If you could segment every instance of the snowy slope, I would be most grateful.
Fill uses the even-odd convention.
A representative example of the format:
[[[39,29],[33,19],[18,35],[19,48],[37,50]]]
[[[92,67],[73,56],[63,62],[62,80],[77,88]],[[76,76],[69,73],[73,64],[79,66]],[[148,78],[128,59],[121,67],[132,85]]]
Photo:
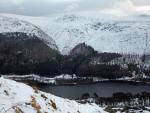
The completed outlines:
[[[2,78],[0,78],[0,113],[41,113],[107,113],[103,111],[103,109],[94,104],[80,104],[75,101],[61,98],[59,97],[53,96],[55,95],[45,93],[34,89],[22,83],[18,83],[14,81]]]
[[[150,39],[150,38],[146,39],[146,35],[146,32],[150,33],[150,16],[146,16],[140,15],[141,16],[123,17],[116,17],[99,15],[95,16],[91,15],[91,16],[84,15],[80,16],[80,14],[59,15],[55,16],[39,17],[32,17],[16,15],[6,14],[1,14],[9,17],[13,17],[30,22],[38,26],[44,31],[51,37],[53,38],[58,46],[59,50],[64,54],[68,54],[71,49],[79,43],[85,42],[86,44],[91,45],[95,49],[100,52],[115,52],[128,53],[143,54],[146,49],[147,54],[148,53],[150,52],[150,46],[148,46],[146,46],[146,41],[147,39],[148,45],[149,45]]]
[[[57,49],[57,47],[54,40],[51,38],[44,32],[40,29],[34,25],[28,22],[27,22],[13,18],[0,15],[0,33],[16,32],[20,32],[25,33],[28,35],[34,35],[36,36],[45,42],[49,47],[53,49]]]

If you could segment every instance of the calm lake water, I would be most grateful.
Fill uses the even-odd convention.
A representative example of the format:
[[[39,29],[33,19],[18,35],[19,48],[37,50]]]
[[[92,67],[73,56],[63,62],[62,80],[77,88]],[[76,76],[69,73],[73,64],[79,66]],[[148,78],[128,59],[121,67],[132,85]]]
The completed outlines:
[[[49,85],[42,85],[40,86],[40,90],[51,93],[58,96],[66,98],[75,99],[79,97],[81,97],[82,94],[88,93],[92,96],[95,92],[96,93],[101,97],[107,97],[112,96],[113,93],[120,92],[128,93],[129,92],[133,94],[141,93],[142,92],[147,91],[145,92],[150,92],[150,85],[146,84],[138,84],[124,83],[108,82],[105,82],[101,83],[92,84],[80,85],[65,85],[57,86],[51,85],[53,86]]]

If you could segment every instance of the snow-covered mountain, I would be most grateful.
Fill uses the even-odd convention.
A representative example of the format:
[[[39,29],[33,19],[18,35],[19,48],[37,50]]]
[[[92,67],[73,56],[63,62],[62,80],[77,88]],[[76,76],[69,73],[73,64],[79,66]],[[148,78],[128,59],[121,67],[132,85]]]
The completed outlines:
[[[35,36],[39,38],[40,39],[51,48],[57,50],[57,47],[54,40],[51,38],[44,32],[39,28],[34,25],[30,23],[25,21],[19,20],[18,19],[5,16],[0,15],[0,33],[8,34],[17,32],[24,33],[30,37]]]
[[[54,95],[42,92],[34,88],[33,90],[33,88],[22,83],[18,83],[14,81],[2,78],[0,78],[0,113],[41,113],[106,113],[103,109],[94,104],[80,104],[75,101],[61,98],[59,97],[54,96]]]
[[[55,16],[39,17],[31,17],[18,15],[4,14],[0,14],[10,17],[12,17],[27,21],[39,27],[46,33],[55,40],[55,41],[58,46],[58,47],[62,54],[68,54],[72,48],[76,46],[77,44],[85,42],[87,44],[91,46],[96,50],[100,52],[111,52],[128,53],[143,54],[144,52],[149,53],[150,53],[150,46],[148,46],[150,41],[150,36],[146,38],[148,34],[149,36],[150,30],[150,16],[141,16],[143,15],[138,16],[126,17],[128,16],[122,17],[118,17],[98,15],[96,16],[91,15],[91,16],[84,15],[80,16],[80,14],[69,14],[65,15],[65,14]]]

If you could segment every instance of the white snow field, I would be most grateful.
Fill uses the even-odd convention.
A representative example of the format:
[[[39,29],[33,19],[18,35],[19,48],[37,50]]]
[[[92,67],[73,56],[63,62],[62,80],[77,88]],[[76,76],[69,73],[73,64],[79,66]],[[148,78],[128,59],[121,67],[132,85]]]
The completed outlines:
[[[1,77],[0,80],[0,113],[106,113],[103,109],[95,104],[82,104],[78,103],[75,101],[62,98],[55,96],[54,95],[42,92],[36,89],[26,85],[22,83],[18,83],[14,81],[6,79],[5,79]]]
[[[33,17],[17,15],[7,14],[0,14],[0,15],[10,17],[16,18],[22,20],[27,21],[37,26],[54,39],[59,49],[62,54],[68,54],[71,49],[78,44],[81,43],[85,42],[87,44],[91,46],[96,50],[100,52],[113,52],[138,54],[142,54],[145,52],[149,54],[150,48],[149,44],[150,40],[149,36],[150,30],[150,16],[145,15],[131,16],[125,16],[121,17],[117,16],[117,17],[105,15],[99,15],[95,16],[88,14],[90,15],[85,15],[81,14],[66,14],[41,17]]]

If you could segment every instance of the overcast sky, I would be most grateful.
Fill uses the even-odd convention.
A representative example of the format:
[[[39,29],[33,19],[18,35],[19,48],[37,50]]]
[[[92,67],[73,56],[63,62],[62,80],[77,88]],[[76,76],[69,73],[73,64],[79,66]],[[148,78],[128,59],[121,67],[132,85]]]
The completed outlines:
[[[60,13],[77,12],[89,12],[87,11],[93,12],[97,12],[108,13],[116,15],[118,14],[122,15],[135,14],[150,14],[150,0],[0,0],[0,13],[11,13],[25,15],[30,15],[37,16],[44,15],[48,15]]]

